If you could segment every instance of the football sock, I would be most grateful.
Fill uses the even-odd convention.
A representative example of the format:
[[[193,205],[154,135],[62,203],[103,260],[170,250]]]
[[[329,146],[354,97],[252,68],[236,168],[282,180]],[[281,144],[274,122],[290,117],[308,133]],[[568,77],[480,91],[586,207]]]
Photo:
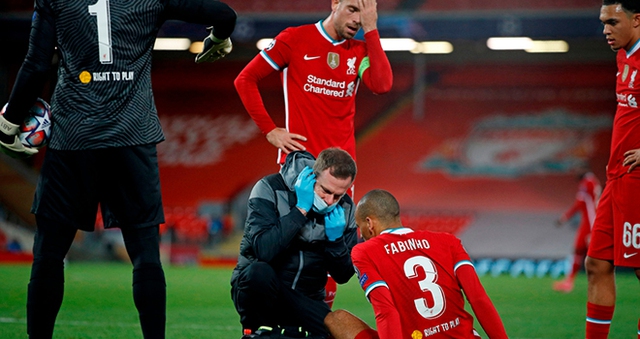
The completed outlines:
[[[379,337],[377,331],[372,329],[365,329],[356,335],[354,339],[379,339]]]
[[[608,335],[612,317],[614,312],[614,306],[606,306],[598,305],[587,302],[586,334],[586,339],[606,339]]]
[[[161,267],[149,267],[147,268],[140,268],[134,269],[133,276],[133,290],[134,302],[139,314],[140,322],[144,338],[165,338],[166,310],[166,287],[164,273]]]
[[[121,230],[127,251],[133,264],[133,293],[134,303],[137,309],[144,338],[165,338],[166,316],[166,281],[159,257],[159,230],[158,226],[136,229],[126,228]]]
[[[637,336],[638,334],[638,339],[640,339],[640,318],[638,321],[638,329]]]
[[[28,286],[27,309],[27,331],[30,338],[51,338],[53,335],[53,331],[56,318],[62,303],[64,290],[64,278],[63,261],[42,259],[33,261],[31,278]]]
[[[64,259],[72,243],[76,233],[75,229],[65,227],[46,218],[36,215],[37,229],[34,240],[33,253],[34,257],[27,294],[27,332],[30,338],[51,338],[53,334],[54,324],[62,303],[64,291]]]

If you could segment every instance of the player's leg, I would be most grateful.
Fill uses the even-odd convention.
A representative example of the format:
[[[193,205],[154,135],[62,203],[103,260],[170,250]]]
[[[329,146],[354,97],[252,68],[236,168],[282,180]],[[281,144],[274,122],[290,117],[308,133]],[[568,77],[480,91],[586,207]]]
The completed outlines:
[[[140,228],[123,228],[122,232],[126,249],[133,265],[133,293],[134,303],[137,309],[144,338],[164,338],[165,334],[166,312],[166,284],[159,253],[159,226]]]
[[[73,241],[77,230],[44,217],[36,215],[37,227],[33,249],[34,259],[32,264],[30,281],[28,285],[27,304],[27,331],[30,338],[51,338],[53,334],[54,324],[63,299],[64,287],[64,259]]]
[[[282,325],[292,327],[301,327],[304,331],[308,331],[312,337],[317,337],[326,338],[329,334],[323,320],[331,311],[327,304],[325,303],[323,294],[314,295],[304,294],[297,290],[285,289],[281,293],[281,298],[289,305],[289,309],[285,310]]]
[[[273,269],[268,263],[262,262],[254,262],[243,269],[232,281],[232,299],[237,311],[240,316],[240,321],[244,329],[248,333],[253,333],[258,330],[261,326],[277,327],[278,323],[278,319],[282,312],[279,305],[285,305],[284,301],[279,298],[281,288],[281,284]]]
[[[106,228],[121,227],[127,252],[133,264],[133,296],[135,305],[138,311],[143,334],[145,338],[164,338],[166,319],[166,289],[164,273],[160,262],[159,241],[159,224],[164,222],[156,146],[152,145],[112,148],[96,150],[96,155],[100,163],[98,176],[103,179],[100,183],[101,199],[101,210]]]
[[[63,261],[72,243],[78,229],[93,230],[98,205],[91,170],[92,163],[91,151],[63,151],[47,149],[37,186],[31,211],[36,215],[37,230],[33,248],[34,258],[27,296],[27,328],[31,338],[51,338],[55,319],[62,301],[64,288]]]
[[[362,320],[348,311],[340,309],[327,314],[324,321],[325,325],[335,339],[375,339],[379,338],[377,332]]]
[[[587,300],[586,338],[592,339],[607,338],[616,300],[614,266],[613,262],[614,256],[614,210],[613,206],[614,194],[613,188],[618,180],[607,182],[598,206],[597,215],[594,223],[585,265],[588,281]]]
[[[574,244],[573,260],[570,272],[567,275],[565,279],[554,283],[553,288],[558,291],[565,292],[572,292],[576,275],[580,272],[585,260],[588,246],[588,239],[590,231],[590,226],[587,220],[583,220],[576,233]]]

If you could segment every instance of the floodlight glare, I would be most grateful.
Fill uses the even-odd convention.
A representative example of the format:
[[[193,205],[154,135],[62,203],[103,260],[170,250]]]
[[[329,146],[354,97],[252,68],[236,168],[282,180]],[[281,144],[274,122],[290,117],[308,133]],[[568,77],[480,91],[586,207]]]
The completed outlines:
[[[188,50],[192,42],[187,38],[157,38],[154,45],[154,50],[173,50],[177,51],[184,50]]]
[[[525,50],[531,48],[533,45],[533,39],[526,37],[492,37],[487,40],[487,47],[493,50]]]

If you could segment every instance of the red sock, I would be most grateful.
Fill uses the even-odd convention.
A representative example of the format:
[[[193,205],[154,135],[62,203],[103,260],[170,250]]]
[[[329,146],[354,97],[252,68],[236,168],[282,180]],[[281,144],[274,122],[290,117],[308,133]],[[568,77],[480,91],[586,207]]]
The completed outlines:
[[[638,339],[640,339],[640,320],[639,318],[638,325],[638,330],[637,335],[638,333]]]
[[[357,334],[355,338],[353,339],[379,339],[378,332],[372,329],[366,329]]]
[[[607,339],[611,321],[614,311],[614,306],[605,306],[593,304],[589,302],[587,304],[586,333],[586,339]]]

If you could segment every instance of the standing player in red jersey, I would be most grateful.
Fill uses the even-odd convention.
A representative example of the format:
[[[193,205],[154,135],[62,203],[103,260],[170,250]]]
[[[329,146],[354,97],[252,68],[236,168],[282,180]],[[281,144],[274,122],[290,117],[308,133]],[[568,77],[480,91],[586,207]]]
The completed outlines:
[[[597,209],[597,213],[585,264],[588,278],[588,293],[586,327],[586,338],[592,339],[607,338],[616,300],[615,266],[634,268],[636,276],[640,279],[640,202],[636,195],[640,190],[640,171],[637,167],[640,163],[640,111],[637,106],[640,93],[638,73],[640,69],[640,2],[636,0],[604,0],[600,12],[600,19],[604,27],[603,33],[610,47],[617,52],[617,63],[618,69],[616,85],[617,109],[613,124],[610,156],[607,168],[607,181]],[[640,338],[640,320],[638,326],[638,338]]]
[[[366,241],[355,246],[352,252],[352,258],[359,281],[374,309],[378,331],[373,330],[358,318],[343,310],[330,313],[324,321],[336,339],[356,339],[379,338],[385,339],[408,338],[480,338],[473,328],[474,317],[466,311],[464,297],[466,296],[480,324],[490,338],[508,338],[500,317],[480,282],[471,261],[460,240],[451,234],[426,231],[414,231],[401,225],[399,203],[389,192],[382,190],[373,190],[364,195],[356,207],[355,218],[362,235]]]
[[[573,248],[574,256],[571,270],[565,279],[554,283],[553,290],[569,293],[573,290],[575,277],[583,265],[587,252],[591,230],[595,219],[597,203],[602,189],[598,179],[592,172],[588,171],[580,175],[578,189],[574,203],[557,221],[558,228],[562,226],[575,214],[580,213],[581,217],[580,224],[576,232]]]
[[[250,115],[270,143],[278,149],[277,162],[282,166],[288,153],[298,150],[305,150],[317,157],[322,150],[332,147],[338,147],[348,152],[356,160],[354,123],[356,94],[361,81],[375,94],[387,93],[392,87],[393,78],[391,66],[381,46],[379,33],[377,29],[377,4],[375,0],[331,0],[331,13],[327,18],[316,23],[285,29],[241,71],[234,83],[242,102]],[[285,102],[285,129],[276,125],[264,106],[258,87],[260,80],[277,71],[281,73]],[[330,276],[327,285],[327,303],[331,308],[337,287]],[[364,41],[353,39],[360,28],[364,31]],[[353,196],[353,187],[348,195]]]
[[[286,154],[296,150],[305,150],[317,157],[322,150],[331,147],[338,147],[346,151],[356,160],[354,131],[355,97],[361,80],[375,94],[386,93],[391,89],[393,78],[390,64],[381,46],[377,25],[376,0],[332,0],[332,12],[327,18],[316,23],[285,29],[241,71],[234,83],[245,108],[271,144],[278,148],[278,163],[283,165]],[[258,87],[258,82],[275,71],[281,72],[285,101],[285,128],[278,127],[265,109]],[[364,41],[353,39],[361,26],[364,31]]]

